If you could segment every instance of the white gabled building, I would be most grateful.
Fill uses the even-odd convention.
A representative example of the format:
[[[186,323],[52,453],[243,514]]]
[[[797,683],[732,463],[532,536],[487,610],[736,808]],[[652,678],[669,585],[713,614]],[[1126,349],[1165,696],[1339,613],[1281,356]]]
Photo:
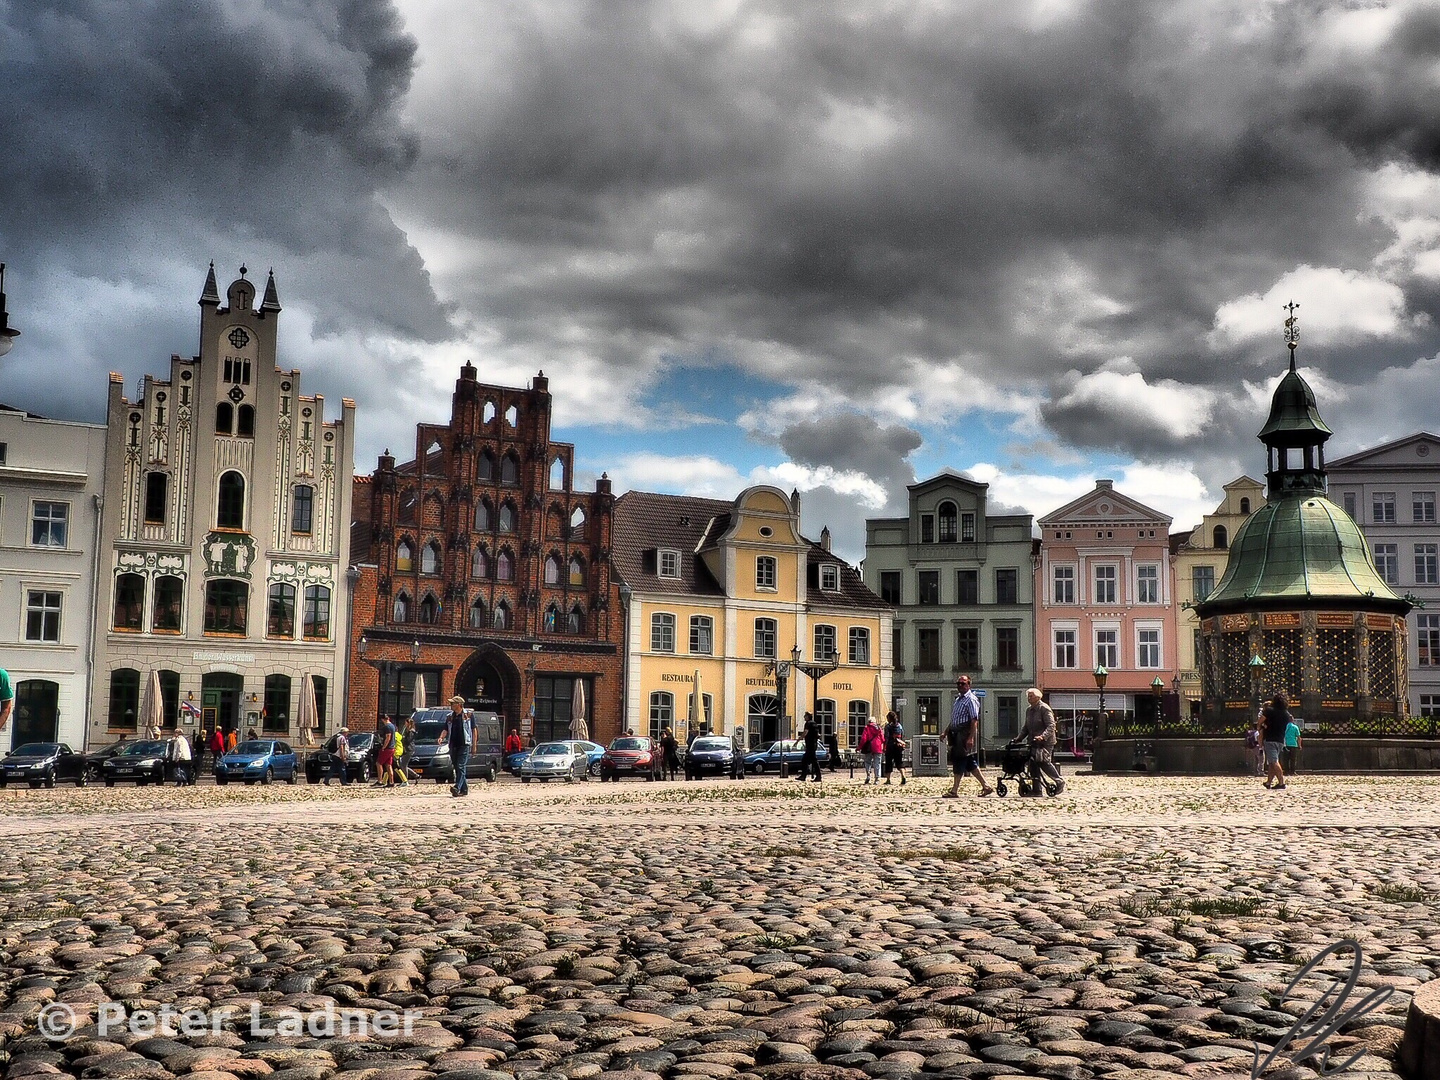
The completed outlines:
[[[343,399],[339,415],[326,419],[324,397],[302,394],[300,372],[276,367],[277,322],[281,309],[272,273],[258,308],[243,266],[222,304],[212,266],[202,294],[199,356],[172,358],[167,381],[146,376],[140,397],[128,401],[119,375],[111,375],[108,410],[108,464],[100,547],[90,742],[105,743],[136,730],[151,672],[160,672],[165,721],[193,735],[182,701],[203,712],[204,723],[304,740],[295,722],[304,676],[313,678],[323,731],[333,729],[346,697],[343,640],[348,618],[345,572],[348,558],[355,404]]]
[[[103,425],[53,421],[0,405],[0,666],[9,671],[16,693],[15,712],[0,738],[0,752],[33,741],[60,741],[79,749],[84,746],[86,710],[90,695],[93,604],[100,496],[103,489],[106,431]]]

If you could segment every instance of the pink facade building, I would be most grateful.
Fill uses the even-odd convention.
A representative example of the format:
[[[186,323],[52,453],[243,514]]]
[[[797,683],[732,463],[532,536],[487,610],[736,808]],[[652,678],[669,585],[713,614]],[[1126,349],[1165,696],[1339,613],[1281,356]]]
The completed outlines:
[[[1174,711],[1178,684],[1177,617],[1169,540],[1171,518],[1116,491],[1111,480],[1098,480],[1094,490],[1039,520],[1039,553],[1035,563],[1036,652],[1041,688],[1054,708],[1066,745],[1076,738],[1077,725],[1081,744],[1094,729],[1100,704],[1095,671],[1101,665],[1107,670],[1103,702],[1111,731],[1117,733],[1124,724],[1152,722],[1160,710]],[[1162,694],[1156,696],[1155,679],[1160,679]]]

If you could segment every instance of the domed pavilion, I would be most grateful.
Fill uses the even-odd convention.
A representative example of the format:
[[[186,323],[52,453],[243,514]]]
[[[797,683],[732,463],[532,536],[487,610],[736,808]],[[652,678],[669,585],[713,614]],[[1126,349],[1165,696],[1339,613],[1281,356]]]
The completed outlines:
[[[1333,434],[1319,415],[1313,391],[1295,368],[1298,333],[1292,304],[1285,330],[1291,365],[1273,394],[1269,418],[1258,435],[1267,451],[1268,502],[1246,520],[1233,539],[1227,570],[1214,591],[1194,607],[1201,621],[1201,672],[1205,728],[1211,732],[1244,730],[1260,701],[1283,691],[1310,732],[1352,735],[1401,734],[1405,729],[1408,601],[1395,593],[1377,573],[1361,528],[1328,497],[1323,445]]]

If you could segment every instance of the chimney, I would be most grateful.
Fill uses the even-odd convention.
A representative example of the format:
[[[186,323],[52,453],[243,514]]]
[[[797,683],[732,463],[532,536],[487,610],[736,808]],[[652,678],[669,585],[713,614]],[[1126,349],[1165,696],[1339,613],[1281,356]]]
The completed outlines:
[[[831,534],[828,526],[822,527],[820,538],[820,546],[827,552],[831,552]]]
[[[1113,490],[1114,486],[1114,483],[1112,479],[1096,479],[1096,487],[1099,489]]]

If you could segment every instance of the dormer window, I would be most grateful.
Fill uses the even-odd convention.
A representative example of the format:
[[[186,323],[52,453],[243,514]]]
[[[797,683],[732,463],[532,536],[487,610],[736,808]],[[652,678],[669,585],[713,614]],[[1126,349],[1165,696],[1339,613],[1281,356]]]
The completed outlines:
[[[660,549],[657,553],[657,575],[662,578],[678,579],[680,575],[680,555],[677,550],[669,549]]]
[[[819,568],[819,586],[822,591],[839,591],[839,567],[834,564],[821,564]]]

